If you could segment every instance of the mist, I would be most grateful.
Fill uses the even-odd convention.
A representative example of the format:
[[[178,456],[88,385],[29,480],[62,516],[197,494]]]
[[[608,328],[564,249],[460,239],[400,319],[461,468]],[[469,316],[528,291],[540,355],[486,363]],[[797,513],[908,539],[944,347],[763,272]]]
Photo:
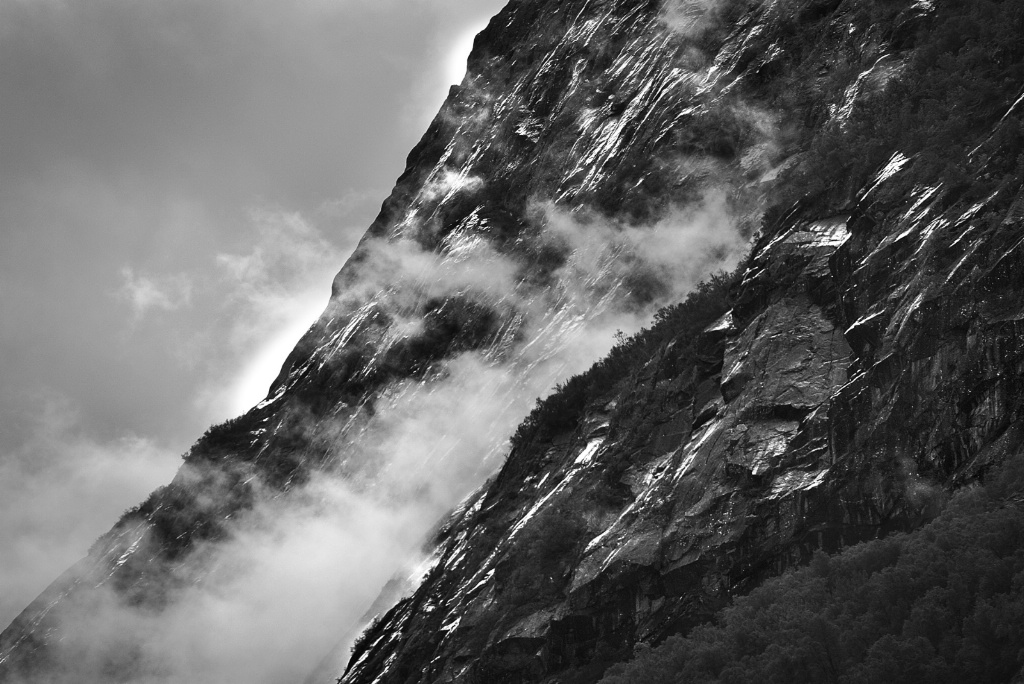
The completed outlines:
[[[366,613],[390,577],[411,590],[429,564],[429,535],[441,519],[495,472],[507,452],[509,437],[540,395],[608,353],[618,332],[630,334],[649,322],[656,308],[678,300],[711,272],[734,267],[747,242],[723,193],[711,192],[693,206],[673,208],[652,226],[624,225],[606,218],[571,212],[539,200],[530,213],[543,229],[542,237],[567,251],[552,283],[540,288],[521,278],[521,265],[468,235],[441,256],[404,239],[367,245],[356,287],[338,296],[385,303],[391,311],[415,311],[410,302],[427,297],[471,295],[505,312],[509,332],[485,349],[463,353],[444,362],[425,380],[410,379],[390,387],[375,404],[374,414],[359,425],[310,424],[305,428],[320,435],[336,433],[343,450],[336,457],[351,465],[343,478],[330,470],[317,472],[308,484],[285,495],[266,488],[253,509],[233,523],[228,541],[194,549],[187,564],[165,569],[169,577],[190,577],[198,566],[202,580],[174,590],[173,599],[162,612],[131,607],[112,589],[92,593],[87,604],[67,613],[60,656],[72,673],[63,682],[102,682],[115,653],[119,665],[139,673],[132,681],[198,683],[303,681],[326,655],[320,674],[337,673],[344,667],[349,645],[371,616]],[[258,251],[243,258],[224,258],[230,266],[256,301],[268,295],[258,286],[268,269]],[[659,282],[654,295],[637,298],[628,284],[638,271]],[[413,334],[421,323],[412,315],[393,321],[390,339]],[[208,492],[216,497],[215,477],[196,472]]]
[[[290,349],[328,303],[331,280],[372,220],[414,144],[465,67],[467,39],[504,0],[252,1],[0,0],[0,235],[0,539],[7,543],[0,564],[0,620],[5,626],[128,508],[170,479],[189,446],[208,426],[239,414],[262,399]]]
[[[54,578],[51,568],[66,568],[83,556],[97,535],[96,520],[108,525],[118,517],[129,502],[169,480],[178,465],[178,457],[148,438],[136,435],[126,435],[111,441],[98,440],[82,428],[80,415],[72,404],[59,395],[40,393],[29,403],[33,415],[26,417],[27,435],[17,450],[6,453],[0,464],[0,545],[3,550],[3,570],[0,574],[0,615],[9,621],[24,608],[29,597],[37,596]],[[68,501],[76,502],[76,515],[68,516]]]

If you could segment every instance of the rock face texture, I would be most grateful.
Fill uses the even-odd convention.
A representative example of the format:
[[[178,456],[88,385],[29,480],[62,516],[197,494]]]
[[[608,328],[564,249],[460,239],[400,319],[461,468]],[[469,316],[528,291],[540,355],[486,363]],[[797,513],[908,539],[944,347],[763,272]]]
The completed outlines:
[[[733,276],[720,276],[540,405],[518,431],[502,468],[448,517],[432,543],[432,566],[417,589],[375,620],[354,648],[343,682],[591,682],[640,644],[685,631],[764,579],[824,551],[919,525],[935,514],[948,490],[974,480],[1020,445],[1024,252],[1019,48],[1007,39],[991,62],[971,60],[996,74],[978,102],[954,88],[970,112],[934,116],[951,104],[922,89],[922,75],[969,51],[943,32],[964,18],[922,1],[755,0],[512,0],[477,39],[464,83],[454,88],[356,252],[336,278],[330,306],[293,351],[265,401],[240,418],[210,430],[191,450],[178,477],[126,517],[0,636],[0,675],[73,672],[60,652],[62,613],[88,604],[99,586],[154,612],[173,604],[176,589],[203,578],[205,558],[263,496],[286,497],[321,471],[371,487],[388,477],[379,424],[409,397],[428,396],[465,359],[507,372],[515,389],[540,393],[564,347],[596,320],[681,299],[709,270],[734,266],[745,238],[752,237],[748,254]],[[129,648],[97,659],[118,680],[145,679]],[[479,454],[479,479],[496,468],[504,433]],[[1018,29],[1003,19],[992,22],[996,40]],[[462,491],[440,496],[440,511]],[[442,458],[432,468],[458,467]]]
[[[597,681],[608,664],[627,658],[639,642],[653,643],[708,619],[733,596],[822,549],[827,551],[919,525],[937,512],[945,491],[970,481],[1020,446],[1021,290],[1019,228],[1021,168],[995,170],[999,153],[986,145],[1020,109],[1019,90],[1003,91],[999,115],[975,130],[961,162],[988,182],[981,193],[904,176],[924,162],[895,151],[867,177],[845,176],[764,225],[731,290],[731,309],[687,346],[672,338],[633,364],[627,376],[591,395],[579,420],[541,439],[519,440],[498,477],[453,515],[437,539],[436,564],[417,591],[375,622],[357,645],[343,682],[472,682]],[[795,59],[779,29],[784,21],[838,40],[803,54],[810,61],[825,55],[859,55],[863,66],[819,130],[842,129],[852,109],[877,106],[864,88],[886,63],[893,79],[913,57],[901,25],[891,25],[890,42],[866,40],[855,18],[856,3],[754,3],[717,52],[727,90],[761,94],[773,59]],[[942,23],[927,3],[906,3],[899,18],[926,33]],[[784,172],[777,192],[814,185]],[[824,79],[835,62],[815,74]]]

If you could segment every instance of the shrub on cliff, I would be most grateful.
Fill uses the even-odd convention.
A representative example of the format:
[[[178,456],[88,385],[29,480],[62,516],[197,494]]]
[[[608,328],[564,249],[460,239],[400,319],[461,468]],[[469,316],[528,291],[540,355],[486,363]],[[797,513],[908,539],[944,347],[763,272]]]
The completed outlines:
[[[582,541],[586,527],[578,513],[563,505],[541,513],[539,517],[524,529],[503,564],[500,581],[504,601],[515,613],[527,613],[529,606],[559,595],[564,588],[567,570],[572,566],[572,558]]]
[[[589,370],[558,385],[553,393],[544,399],[538,399],[536,407],[517,429],[511,441],[513,450],[521,447],[531,441],[549,439],[558,434],[575,428],[586,406],[600,396],[609,393],[621,380],[632,375],[644,364],[653,358],[658,348],[673,340],[686,353],[699,333],[729,310],[731,303],[729,291],[740,273],[739,269],[732,273],[717,272],[702,283],[682,302],[667,306],[655,313],[653,325],[627,338],[623,336],[605,358],[595,363]]]
[[[977,198],[987,196],[1006,175],[1015,176],[1021,162],[1020,109],[1010,109],[1024,79],[1024,3],[1019,0],[975,0],[941,3],[921,21],[908,21],[906,9],[893,16],[900,3],[868,2],[856,3],[865,28],[882,25],[898,54],[901,48],[914,47],[894,78],[879,92],[861,94],[846,121],[831,121],[817,131],[805,163],[796,170],[787,196],[812,196],[844,183],[853,188],[861,187],[897,150],[915,159],[915,165],[895,181],[907,186],[943,184],[955,199],[965,192]],[[997,135],[983,141],[1002,117],[1005,129],[1018,132],[1015,136]],[[986,178],[979,178],[978,168],[984,164]],[[785,91],[775,95],[784,100]]]

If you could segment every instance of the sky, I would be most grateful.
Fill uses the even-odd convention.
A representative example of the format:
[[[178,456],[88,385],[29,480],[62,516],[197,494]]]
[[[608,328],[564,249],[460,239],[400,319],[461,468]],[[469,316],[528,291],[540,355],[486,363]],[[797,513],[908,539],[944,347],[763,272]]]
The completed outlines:
[[[90,546],[124,511],[171,478],[188,446],[210,425],[238,414],[262,398],[290,348],[327,302],[331,280],[373,218],[452,83],[461,81],[472,39],[504,0],[0,0],[0,550],[0,629]]]

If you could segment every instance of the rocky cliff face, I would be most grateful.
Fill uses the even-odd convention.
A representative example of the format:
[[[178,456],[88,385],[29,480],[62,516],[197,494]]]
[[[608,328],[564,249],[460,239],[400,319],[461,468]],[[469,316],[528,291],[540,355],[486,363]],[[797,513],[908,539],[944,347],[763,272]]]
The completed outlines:
[[[936,149],[902,140],[868,175],[851,163],[826,186],[798,173],[781,173],[780,195],[813,190],[765,225],[737,276],[720,318],[709,326],[692,312],[682,324],[663,319],[654,329],[660,344],[635,344],[644,351],[612,383],[592,385],[578,418],[551,431],[524,432],[498,476],[454,514],[438,536],[434,565],[418,590],[376,621],[356,647],[343,682],[455,682],[597,681],[607,665],[629,657],[638,643],[654,643],[708,619],[733,596],[824,550],[916,527],[939,511],[945,494],[1020,449],[1021,325],[1020,237],[1019,80],[961,143],[941,151],[975,178],[951,188],[951,180],[925,166]],[[773,81],[810,71],[812,103],[796,108],[814,123],[808,154],[820,153],[823,142],[842,144],[841,154],[860,155],[850,116],[884,121],[885,96],[871,92],[920,69],[919,56],[949,22],[928,3],[905,3],[886,26],[863,27],[857,14],[864,3],[758,3],[739,17],[718,51],[719,88],[763,97]],[[851,76],[844,89],[830,90],[831,73],[846,69]],[[794,48],[791,30],[809,50]]]
[[[916,526],[936,513],[948,489],[973,480],[1019,445],[1021,285],[1021,58],[1012,3],[988,3],[982,13],[923,2],[808,0],[689,2],[682,0],[513,0],[476,40],[466,81],[450,95],[358,249],[336,278],[330,306],[292,353],[266,400],[242,417],[210,430],[189,453],[180,475],[125,518],[0,636],[0,673],[74,672],[60,652],[62,613],[87,606],[98,585],[154,612],[174,603],[176,589],[202,579],[211,552],[263,497],[285,498],[324,471],[367,488],[394,488],[385,429],[392,417],[435,392],[469,359],[477,369],[500,370],[509,398],[471,466],[443,455],[428,465],[481,477],[492,471],[522,394],[531,398],[556,377],[578,336],[679,299],[715,267],[733,267],[745,238],[757,232],[739,271],[715,279],[540,405],[519,429],[500,472],[452,514],[435,538],[432,568],[414,592],[376,620],[357,644],[343,681],[594,681],[638,644],[686,630],[765,578],[825,550]],[[149,676],[124,647],[96,661],[125,681]],[[969,37],[946,35],[970,18],[991,56],[974,59]],[[465,492],[452,487],[431,502],[438,512]],[[941,83],[927,90],[944,69],[972,85]]]

